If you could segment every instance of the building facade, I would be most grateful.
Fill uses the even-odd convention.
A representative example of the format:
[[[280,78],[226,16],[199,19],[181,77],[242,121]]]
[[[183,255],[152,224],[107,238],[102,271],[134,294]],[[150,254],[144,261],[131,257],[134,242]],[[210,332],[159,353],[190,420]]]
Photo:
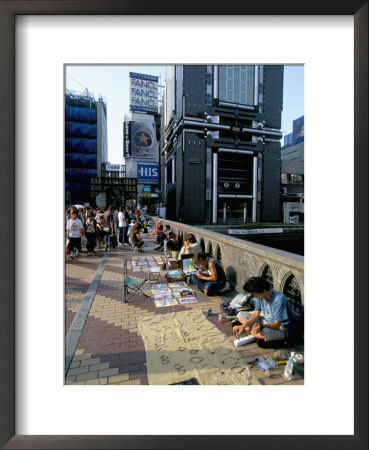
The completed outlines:
[[[66,91],[65,100],[65,182],[66,204],[81,204],[94,202],[91,196],[91,179],[101,176],[101,164],[107,161],[107,115],[106,106],[101,97],[97,102],[93,94],[86,92],[80,93],[78,92]]]
[[[293,132],[284,137],[284,145],[281,150],[281,207],[283,214],[283,223],[300,223],[304,221],[304,132],[304,116],[293,121]]]
[[[281,119],[283,92],[283,66],[226,66],[189,65],[185,66],[169,66],[167,72],[161,148],[161,184],[162,198],[166,205],[166,218],[189,223],[216,223],[230,221],[278,221],[279,217]]]

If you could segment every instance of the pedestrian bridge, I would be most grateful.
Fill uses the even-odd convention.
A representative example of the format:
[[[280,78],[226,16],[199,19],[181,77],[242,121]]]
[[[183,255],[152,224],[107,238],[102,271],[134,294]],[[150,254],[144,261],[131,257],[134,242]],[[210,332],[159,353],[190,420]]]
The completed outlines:
[[[265,278],[272,283],[274,289],[284,293],[291,301],[295,317],[302,320],[304,300],[304,257],[299,255],[268,247],[211,231],[182,223],[167,220],[156,217],[152,217],[154,226],[159,219],[164,225],[169,224],[173,231],[183,239],[187,233],[193,233],[200,244],[204,252],[208,253],[221,263],[229,280],[236,291],[241,292],[243,285],[247,278],[254,276],[259,276]]]

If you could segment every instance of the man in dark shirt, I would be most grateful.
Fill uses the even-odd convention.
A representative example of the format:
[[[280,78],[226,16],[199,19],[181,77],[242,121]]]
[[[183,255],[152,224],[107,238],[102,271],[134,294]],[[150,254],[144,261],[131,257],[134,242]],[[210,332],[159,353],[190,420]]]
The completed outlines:
[[[110,235],[114,234],[113,210],[113,208],[110,204],[108,208],[104,213],[103,228],[105,239],[105,251],[110,250]]]

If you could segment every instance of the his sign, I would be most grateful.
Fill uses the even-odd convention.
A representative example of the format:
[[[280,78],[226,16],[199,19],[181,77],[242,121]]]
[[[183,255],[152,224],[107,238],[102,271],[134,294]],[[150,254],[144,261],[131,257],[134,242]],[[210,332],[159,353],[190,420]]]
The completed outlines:
[[[155,185],[159,184],[159,164],[156,162],[143,162],[137,161],[137,184]]]

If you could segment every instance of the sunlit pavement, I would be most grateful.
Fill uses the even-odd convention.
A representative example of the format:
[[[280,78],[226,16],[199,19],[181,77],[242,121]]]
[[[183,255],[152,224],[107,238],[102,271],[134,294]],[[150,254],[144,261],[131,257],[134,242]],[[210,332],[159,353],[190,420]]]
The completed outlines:
[[[66,256],[66,302],[65,306],[66,364],[66,374],[65,383],[69,385],[94,384],[137,384],[148,385],[145,348],[136,323],[140,318],[194,309],[205,312],[211,307],[213,313],[221,313],[220,304],[236,295],[234,291],[229,291],[221,296],[207,297],[192,284],[189,286],[196,291],[198,302],[184,305],[178,305],[158,308],[151,297],[136,294],[126,304],[123,299],[123,261],[127,258],[129,275],[142,278],[148,278],[148,272],[132,270],[132,258],[150,258],[159,266],[165,259],[163,253],[153,251],[154,242],[152,236],[145,236],[147,250],[143,253],[133,252],[129,246],[117,247],[106,253],[103,248],[96,249],[96,256],[88,256],[85,249],[78,257],[71,259]],[[260,384],[271,385],[287,384],[292,385],[304,385],[303,366],[299,366],[291,381],[286,382],[283,377],[284,365],[279,366],[268,375],[254,364],[248,366]],[[275,349],[262,349],[255,342],[241,347],[235,347],[245,365],[262,356],[275,357]],[[230,322],[218,323],[218,316],[209,316],[207,320],[211,322],[233,342],[235,338]],[[163,269],[159,279],[151,283],[167,283]],[[144,291],[150,295],[150,285],[147,281],[144,286]]]

